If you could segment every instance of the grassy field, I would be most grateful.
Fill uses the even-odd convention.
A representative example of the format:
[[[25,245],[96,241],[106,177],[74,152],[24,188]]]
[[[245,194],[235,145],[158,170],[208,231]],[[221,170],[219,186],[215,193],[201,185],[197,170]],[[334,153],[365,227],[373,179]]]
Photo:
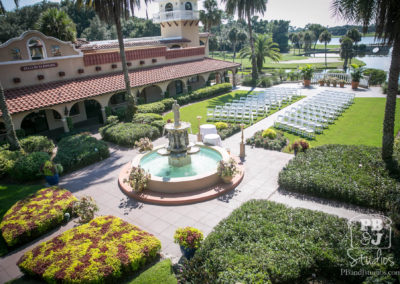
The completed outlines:
[[[343,115],[338,118],[335,123],[330,125],[329,128],[324,130],[323,134],[317,135],[315,140],[310,140],[310,145],[313,147],[326,144],[331,144],[364,145],[381,147],[383,123],[385,104],[385,98],[355,98],[355,103],[346,110]],[[396,108],[396,117],[395,134],[400,130],[400,109]],[[301,137],[285,132],[285,136],[292,142]],[[398,104],[400,101],[398,98]]]
[[[0,221],[6,212],[18,201],[24,198],[40,189],[45,186],[39,185],[0,185]],[[8,251],[7,247],[2,237],[0,237],[0,256],[5,255]]]
[[[197,116],[201,116],[200,124],[208,123],[206,115],[207,113],[207,108],[214,108],[218,105],[222,105],[235,99],[239,99],[240,97],[245,96],[253,92],[241,91],[234,91],[226,94],[196,103],[190,105],[184,106],[180,109],[181,120],[184,121],[190,122],[192,126],[192,133],[195,134],[198,132],[198,123]],[[173,114],[174,113],[170,112],[164,115],[164,120],[173,119]],[[303,98],[304,97],[299,97],[299,98],[289,103],[282,105],[282,109],[283,108]],[[269,111],[268,116],[279,110],[277,108],[273,110]],[[265,117],[259,117],[253,122],[255,123],[263,119]]]

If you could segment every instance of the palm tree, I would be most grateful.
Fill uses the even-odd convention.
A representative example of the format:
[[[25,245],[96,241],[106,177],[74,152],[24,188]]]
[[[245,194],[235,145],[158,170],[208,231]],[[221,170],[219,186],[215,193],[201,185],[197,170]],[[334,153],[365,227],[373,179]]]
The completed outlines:
[[[223,2],[226,2],[226,11],[229,15],[233,15],[237,13],[239,19],[246,19],[247,21],[249,35],[250,41],[251,54],[252,72],[252,77],[253,81],[256,81],[258,77],[257,66],[257,61],[255,51],[253,34],[252,25],[252,18],[255,14],[260,13],[263,15],[266,9],[267,0],[223,0]]]
[[[348,60],[352,58],[353,54],[353,42],[349,37],[345,36],[343,36],[340,40],[341,45],[340,46],[340,56],[343,60],[344,59],[343,69],[347,72]]]
[[[309,54],[311,49],[312,43],[315,37],[312,31],[308,31],[304,32],[304,38],[303,36],[304,46],[304,52],[307,54]]]
[[[388,89],[386,99],[385,116],[383,126],[382,151],[382,158],[387,161],[392,160],[394,140],[394,129],[396,102],[396,95],[398,88],[398,84],[400,69],[400,1],[396,0],[333,0],[332,5],[335,14],[350,21],[363,24],[363,32],[366,32],[369,25],[373,22],[376,27],[375,38],[382,39],[387,45],[393,45],[392,58],[389,73]]]
[[[237,28],[235,27],[234,27],[229,31],[228,35],[228,38],[232,45],[233,53],[233,62],[235,62],[236,54],[236,47],[238,40],[238,34],[239,32]]]
[[[70,41],[74,42],[76,39],[76,26],[75,24],[65,11],[61,10],[57,8],[50,8],[41,14],[35,28],[43,33],[48,36],[52,36],[64,41]]]
[[[278,43],[273,42],[272,38],[265,35],[257,35],[254,45],[256,61],[258,72],[262,72],[263,65],[265,62],[265,58],[267,57],[271,59],[275,62],[279,62],[281,58],[281,54],[279,52]],[[240,51],[240,56],[243,58],[252,58],[252,53],[251,48],[249,45],[245,47]]]
[[[300,41],[300,39],[299,34],[295,33],[291,34],[291,41],[293,45],[294,53],[297,45],[298,48],[299,46],[299,54],[300,54],[300,49],[299,45]]]
[[[94,8],[99,18],[109,24],[115,24],[119,44],[120,54],[125,83],[128,105],[126,111],[126,120],[131,121],[136,111],[137,98],[135,93],[132,92],[127,65],[121,23],[121,18],[128,19],[129,15],[132,14],[135,8],[140,8],[141,0],[76,0],[78,6],[82,5],[83,3]],[[144,0],[145,3],[152,1],[150,0]]]
[[[221,24],[222,14],[222,10],[218,9],[218,4],[216,0],[205,0],[204,4],[203,5],[206,11],[202,10],[200,12],[200,20],[203,24],[204,26],[204,30],[207,32],[211,32],[211,28],[214,26],[220,25]]]
[[[13,123],[10,115],[8,109],[6,102],[3,88],[1,82],[0,83],[0,108],[6,129],[6,136],[8,141],[10,145],[10,149],[13,150],[18,150],[21,148],[17,137],[15,131]]]
[[[325,66],[327,69],[327,45],[331,40],[332,35],[331,34],[327,29],[320,34],[319,39],[320,42],[324,43],[325,47]]]

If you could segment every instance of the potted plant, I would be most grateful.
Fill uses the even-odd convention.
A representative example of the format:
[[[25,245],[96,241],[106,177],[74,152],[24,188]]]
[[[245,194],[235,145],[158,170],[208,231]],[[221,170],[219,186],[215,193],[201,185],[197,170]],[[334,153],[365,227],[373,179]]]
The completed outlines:
[[[329,87],[331,82],[331,78],[329,77],[327,78],[326,78],[325,82],[326,80],[326,86],[328,86]]]
[[[304,67],[300,67],[299,70],[302,75],[304,81],[304,85],[305,87],[309,87],[310,86],[312,77],[314,72],[314,68],[310,65],[308,64]]]
[[[351,66],[352,88],[353,89],[357,89],[361,78],[364,71],[364,68],[356,64],[352,64]]]
[[[192,258],[195,252],[200,246],[201,242],[202,242],[204,237],[202,232],[199,230],[195,228],[191,227],[186,227],[184,228],[179,228],[175,231],[174,238],[174,242],[179,244],[182,252],[184,256],[188,259]]]
[[[319,82],[320,86],[324,86],[325,82],[325,80],[323,79],[321,79],[317,82]]]
[[[61,164],[56,164],[53,162],[49,160],[50,161],[46,161],[41,167],[41,171],[44,175],[47,183],[52,186],[54,185],[58,185],[59,181],[59,173],[60,175],[63,171],[63,168]]]
[[[337,85],[338,80],[337,79],[336,77],[331,77],[331,82],[333,87],[336,87]]]
[[[230,183],[235,175],[239,172],[238,171],[236,164],[236,161],[232,158],[231,158],[227,161],[221,160],[218,165],[217,173],[220,176],[224,183]]]
[[[342,79],[343,80],[339,80],[339,84],[341,88],[344,88],[344,86],[346,82],[346,81]]]

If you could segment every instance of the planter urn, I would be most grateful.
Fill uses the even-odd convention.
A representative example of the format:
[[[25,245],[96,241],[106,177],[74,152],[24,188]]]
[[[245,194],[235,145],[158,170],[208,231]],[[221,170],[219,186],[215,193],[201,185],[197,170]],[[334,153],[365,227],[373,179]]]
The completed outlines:
[[[52,176],[45,176],[46,182],[51,186],[58,185],[59,181],[59,175],[58,173]]]
[[[194,248],[187,248],[181,245],[180,246],[181,252],[182,252],[185,258],[189,260],[194,256],[196,249]]]
[[[311,84],[311,80],[304,80],[304,85],[305,87],[309,87]]]
[[[352,81],[351,85],[352,83],[352,89],[357,89],[359,85],[359,82],[353,81]]]

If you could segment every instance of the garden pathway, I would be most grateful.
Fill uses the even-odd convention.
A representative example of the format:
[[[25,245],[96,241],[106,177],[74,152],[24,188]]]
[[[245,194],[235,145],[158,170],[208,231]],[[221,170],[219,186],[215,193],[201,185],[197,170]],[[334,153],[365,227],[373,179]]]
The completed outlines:
[[[95,199],[100,209],[97,215],[113,215],[121,218],[155,235],[162,243],[162,254],[177,262],[181,256],[179,246],[173,242],[173,235],[176,228],[184,226],[193,226],[198,228],[206,234],[210,233],[213,227],[243,203],[252,199],[266,199],[286,204],[295,207],[300,207],[317,210],[347,218],[360,214],[360,210],[343,204],[297,195],[290,194],[278,188],[278,174],[293,156],[289,154],[257,148],[246,147],[246,157],[244,161],[245,175],[241,184],[234,190],[216,199],[191,205],[171,206],[164,206],[140,203],[124,195],[118,187],[117,178],[122,166],[131,161],[137,153],[135,150],[110,145],[111,156],[105,160],[62,177],[60,185],[70,190],[78,197],[89,195]],[[0,284],[23,275],[15,264],[25,251],[32,249],[42,241],[50,238],[72,227],[75,224],[71,222],[66,225],[33,242],[28,244],[21,248],[0,259]],[[274,118],[280,113],[278,112],[245,130],[245,138],[249,137],[260,129],[264,129],[272,125]],[[240,134],[236,134],[224,141],[224,146],[230,148],[233,153],[238,154],[239,150]],[[311,96],[318,92],[321,88],[312,88],[302,91],[302,95]],[[167,142],[165,138],[160,138],[153,144],[160,145]],[[191,136],[192,141],[196,138]]]

